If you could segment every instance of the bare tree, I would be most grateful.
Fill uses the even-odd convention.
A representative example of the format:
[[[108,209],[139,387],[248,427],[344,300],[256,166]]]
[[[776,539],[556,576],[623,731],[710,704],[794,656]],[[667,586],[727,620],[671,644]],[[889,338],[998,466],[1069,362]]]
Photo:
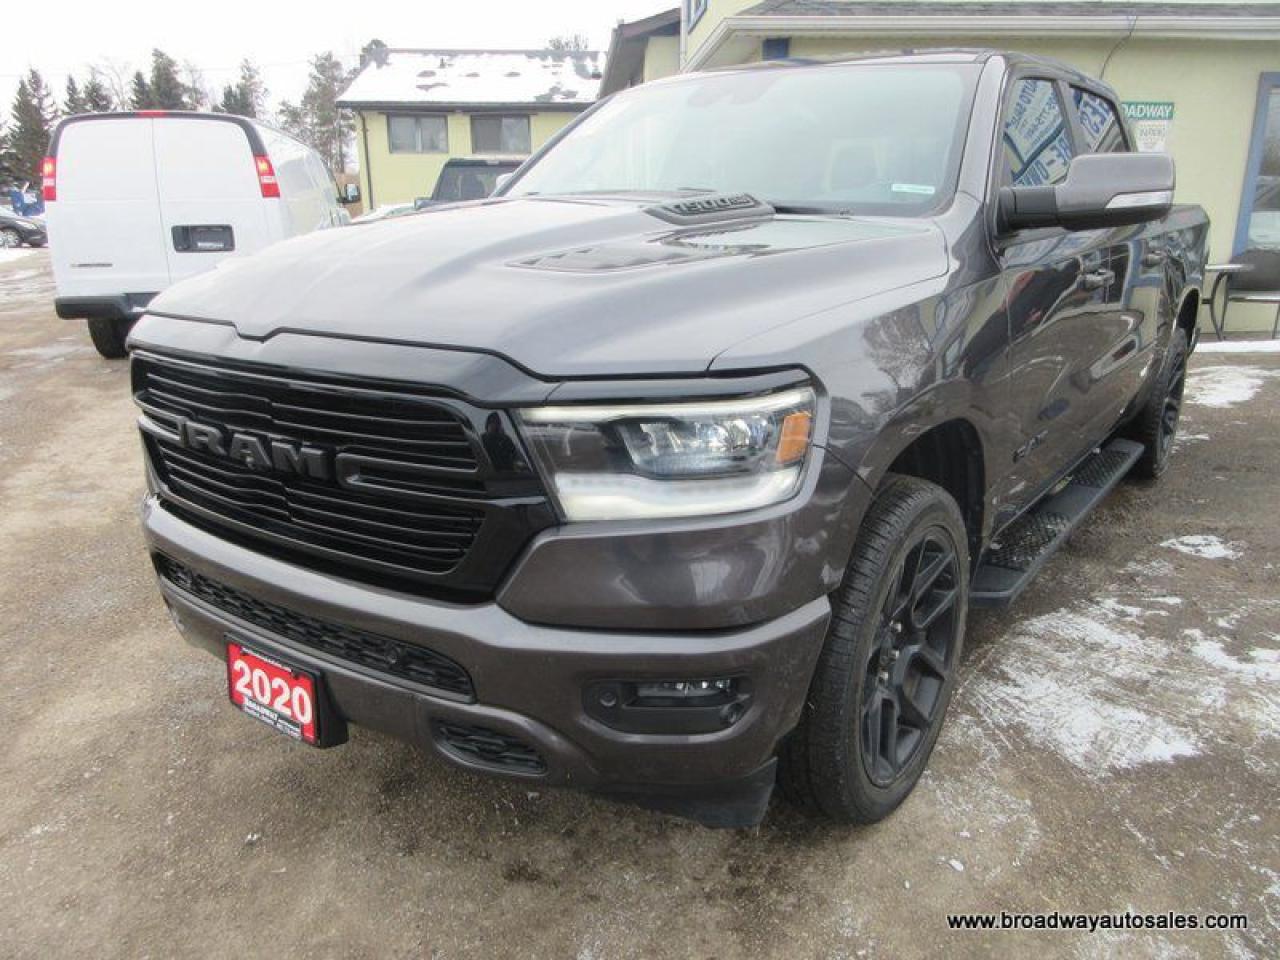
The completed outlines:
[[[589,42],[587,37],[580,33],[556,35],[547,41],[547,48],[559,52],[587,51]]]

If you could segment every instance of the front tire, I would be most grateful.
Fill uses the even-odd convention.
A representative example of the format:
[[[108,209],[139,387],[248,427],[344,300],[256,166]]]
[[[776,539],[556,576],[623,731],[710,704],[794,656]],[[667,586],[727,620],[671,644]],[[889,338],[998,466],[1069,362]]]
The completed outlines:
[[[89,332],[94,346],[103,357],[110,359],[118,359],[127,356],[126,340],[133,321],[117,318],[93,317],[88,319]]]
[[[1138,477],[1150,480],[1157,479],[1167,468],[1179,425],[1189,353],[1187,334],[1182,327],[1174,327],[1158,379],[1147,402],[1125,431],[1129,437],[1144,445],[1144,452],[1133,468]]]
[[[965,523],[953,498],[937,484],[890,474],[863,521],[843,583],[834,598],[833,617],[799,726],[782,746],[779,782],[782,793],[838,822],[871,823],[884,818],[901,804],[920,778],[938,736],[953,690],[963,643],[969,588],[969,561]]]
[[[21,235],[15,230],[11,228],[0,229],[0,248],[16,248],[22,245]]]

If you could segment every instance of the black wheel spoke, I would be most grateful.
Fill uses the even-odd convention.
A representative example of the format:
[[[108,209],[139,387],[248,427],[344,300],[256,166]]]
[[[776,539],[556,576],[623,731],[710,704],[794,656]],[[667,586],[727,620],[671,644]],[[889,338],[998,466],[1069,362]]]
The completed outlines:
[[[937,620],[941,616],[953,608],[958,597],[958,590],[954,587],[933,591],[923,599],[920,606],[914,609],[912,615],[912,627],[918,631],[927,631]]]
[[[950,651],[960,628],[959,609],[962,585],[956,548],[950,535],[936,526],[923,531],[901,554],[895,570],[890,574],[875,636],[871,640],[865,665],[860,737],[865,767],[873,782],[884,786],[904,774],[942,712],[938,708],[949,674]]]
[[[945,680],[949,671],[944,657],[945,656],[926,644],[920,644],[905,651],[904,655],[910,655],[914,665],[923,669],[939,680]]]

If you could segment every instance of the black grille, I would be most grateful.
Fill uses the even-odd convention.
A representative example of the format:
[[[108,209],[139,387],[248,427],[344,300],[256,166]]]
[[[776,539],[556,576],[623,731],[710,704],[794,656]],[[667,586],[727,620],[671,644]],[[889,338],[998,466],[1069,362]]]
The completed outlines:
[[[492,467],[480,456],[476,425],[455,405],[430,396],[310,380],[290,375],[190,362],[142,353],[134,356],[134,395],[143,412],[148,452],[163,484],[162,498],[183,516],[218,533],[311,565],[382,583],[422,580],[456,592],[489,592],[529,535],[552,519],[539,485],[524,462],[501,478],[501,497],[491,492]],[[193,438],[192,430],[207,431],[217,448]],[[245,442],[270,455],[266,461],[256,458]]]
[[[514,737],[485,727],[441,721],[437,721],[436,727],[440,740],[450,749],[464,758],[492,767],[516,773],[539,774],[546,772],[546,762],[533,747]]]
[[[450,659],[427,648],[295,612],[279,605],[258,599],[242,591],[211,579],[162,554],[155,554],[153,560],[160,576],[185,592],[238,619],[303,646],[326,653],[342,660],[439,690],[473,699],[474,689],[470,676],[465,669]]]

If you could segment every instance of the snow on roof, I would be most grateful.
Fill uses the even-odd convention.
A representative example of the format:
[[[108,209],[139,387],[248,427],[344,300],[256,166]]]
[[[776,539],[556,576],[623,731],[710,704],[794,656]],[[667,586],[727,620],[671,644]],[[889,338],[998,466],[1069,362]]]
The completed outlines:
[[[340,106],[383,104],[427,105],[432,104],[589,104],[596,99],[606,55],[597,51],[506,50],[432,50],[388,48],[364,66],[340,98]]]

